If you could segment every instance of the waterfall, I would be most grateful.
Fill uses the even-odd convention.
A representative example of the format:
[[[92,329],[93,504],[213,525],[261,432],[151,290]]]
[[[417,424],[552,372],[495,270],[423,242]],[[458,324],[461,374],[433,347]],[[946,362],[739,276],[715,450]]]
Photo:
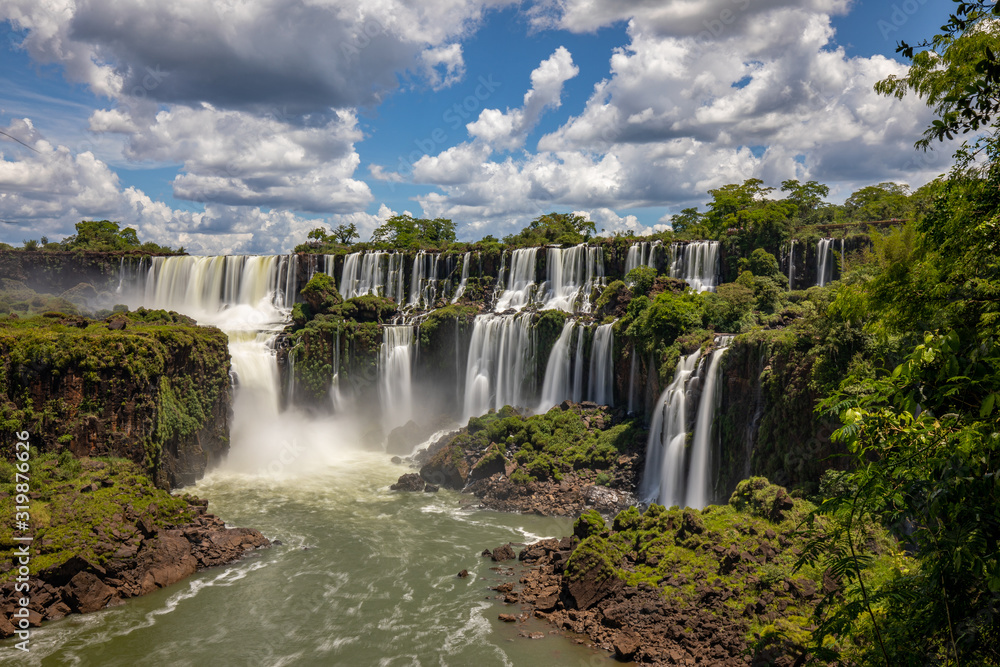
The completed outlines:
[[[570,248],[547,248],[547,278],[548,290],[544,302],[543,309],[557,309],[567,312],[590,312],[590,296],[594,287],[604,285],[603,250],[599,247],[593,247],[581,244]]]
[[[463,257],[463,266],[462,270],[461,281],[450,303],[456,303],[464,294],[469,276],[471,259],[471,252],[466,252]]]
[[[591,351],[588,393],[590,400],[600,405],[613,406],[613,348],[614,344],[613,323],[597,326],[595,333]],[[633,371],[634,369],[634,354],[633,356]]]
[[[719,249],[720,243],[716,241],[696,241],[685,244],[675,243],[671,245],[670,277],[685,280],[696,292],[715,291],[719,274]]]
[[[630,368],[628,390],[628,400],[627,411],[630,415],[635,413],[636,387],[637,372],[636,355],[636,351],[633,344],[630,354]]]
[[[560,335],[552,349],[547,363],[541,399],[536,409],[537,414],[544,413],[564,400],[571,397],[571,375],[570,352],[572,332],[575,326],[575,320],[567,319]]]
[[[715,419],[719,409],[719,400],[721,394],[718,390],[718,380],[721,369],[721,361],[732,338],[731,336],[721,336],[716,339],[717,348],[708,359],[694,430],[686,497],[686,505],[693,508],[702,509],[711,501],[711,481],[713,452],[717,441],[715,425]]]
[[[496,300],[495,311],[502,312],[510,309],[521,310],[531,302],[535,286],[536,274],[536,258],[537,248],[525,248],[513,250],[511,258],[511,262],[506,288]],[[498,275],[498,284],[501,279]],[[503,268],[501,266],[501,277]]]
[[[534,360],[534,348],[530,314],[525,313],[514,316],[504,316],[489,314],[476,316],[467,358],[464,400],[463,420],[486,413],[491,408],[499,409],[506,405],[524,407],[533,388]]]
[[[683,504],[686,441],[687,437],[687,421],[688,383],[697,365],[700,355],[700,350],[679,359],[673,380],[658,398],[652,417],[647,443],[646,463],[640,489],[641,496],[649,502],[658,502],[668,507]]]
[[[414,340],[414,329],[411,325],[383,326],[383,340],[380,351],[378,371],[378,384],[380,400],[382,408],[382,421],[387,431],[405,424],[411,419],[413,410],[412,379],[412,351]]]
[[[422,304],[425,309],[433,309],[436,298],[439,254],[429,254],[424,251],[419,251],[414,259],[411,276],[409,300],[408,307],[417,308]]]
[[[790,242],[789,258],[788,263],[788,287],[789,291],[794,289],[795,256],[796,239],[792,239]]]
[[[402,304],[405,297],[404,288],[403,255],[397,252],[366,251],[351,253],[345,258],[339,290],[344,299],[371,294],[379,294]]]
[[[817,285],[821,287],[832,281],[833,273],[833,255],[832,248],[833,238],[823,238],[819,240],[817,250]]]
[[[584,392],[584,341],[585,327],[582,326],[577,328],[575,357],[573,365],[572,376],[572,390],[570,398],[573,402],[578,403],[583,400]]]
[[[219,327],[228,335],[233,374],[238,388],[236,399],[242,410],[268,418],[275,418],[280,410],[279,375],[274,341],[289,316],[295,278],[294,263],[289,257],[276,256],[185,256],[155,257],[141,262],[135,276],[122,281],[125,300],[130,306],[168,309],[190,316],[200,323]],[[234,422],[233,431],[237,435],[242,425]],[[128,273],[132,269],[123,264],[122,269]]]
[[[341,348],[340,347],[341,331],[339,326],[333,338],[333,358],[332,362],[333,372],[331,383],[330,396],[334,412],[344,410],[346,406],[346,397],[343,392],[340,383]]]
[[[659,241],[653,242],[636,242],[630,246],[626,257],[625,276],[633,269],[643,266],[647,266],[656,269],[654,249],[660,245]]]

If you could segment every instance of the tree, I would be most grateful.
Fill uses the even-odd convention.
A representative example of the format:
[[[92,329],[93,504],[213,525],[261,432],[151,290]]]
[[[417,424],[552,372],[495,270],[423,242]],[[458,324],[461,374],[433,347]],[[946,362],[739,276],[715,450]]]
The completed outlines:
[[[753,247],[778,247],[791,233],[790,217],[796,206],[788,200],[773,200],[766,197],[774,188],[763,186],[761,179],[751,178],[740,184],[729,184],[708,192],[713,198],[709,205],[709,211],[705,216],[708,228],[713,237],[736,234],[735,242],[743,255],[749,254]]]
[[[915,145],[926,150],[934,140],[941,141],[996,125],[995,119],[1000,109],[1000,67],[995,54],[1000,52],[1000,30],[997,23],[1000,12],[996,2],[984,0],[952,0],[958,5],[939,35],[914,45],[900,41],[896,51],[912,61],[907,74],[901,77],[891,75],[874,86],[878,93],[902,98],[907,92],[913,92],[925,99],[938,116]]]
[[[342,244],[349,245],[360,238],[355,222],[348,224],[341,224],[334,228],[331,235]]]
[[[690,207],[681,210],[679,214],[672,216],[670,222],[672,230],[676,233],[692,232],[696,233],[702,226],[704,219],[704,215],[698,211],[697,207]]]
[[[449,219],[416,219],[407,214],[392,216],[372,233],[372,242],[398,248],[410,248],[417,249],[430,246],[436,247],[455,241],[455,232],[454,223]]]
[[[503,240],[507,243],[522,245],[539,245],[549,243],[570,244],[574,245],[588,241],[596,232],[596,224],[579,215],[553,212],[539,217],[532,221],[516,235],[510,235]]]
[[[816,181],[808,181],[805,185],[794,179],[782,181],[781,192],[787,192],[786,200],[795,205],[794,215],[803,222],[811,223],[816,221],[815,212],[825,205],[823,200],[829,193],[829,186],[820,184]]]
[[[86,220],[75,224],[76,234],[68,237],[61,242],[61,247],[68,250],[83,250],[109,252],[119,251],[140,250],[161,254],[179,252],[148,242],[140,245],[136,229],[129,227],[121,228],[119,222],[104,220],[95,221],[91,220]]]
[[[863,187],[855,192],[845,201],[844,208],[848,216],[854,221],[873,221],[895,219],[905,219],[911,217],[913,212],[913,207],[909,200],[909,190],[908,186],[890,182],[884,182],[877,185]]]

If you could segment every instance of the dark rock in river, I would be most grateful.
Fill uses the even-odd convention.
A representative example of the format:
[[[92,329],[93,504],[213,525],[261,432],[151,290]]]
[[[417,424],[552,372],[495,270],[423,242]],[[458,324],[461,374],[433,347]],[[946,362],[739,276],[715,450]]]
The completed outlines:
[[[418,473],[408,473],[399,477],[396,483],[390,486],[390,490],[416,492],[421,492],[425,490],[425,482]]]

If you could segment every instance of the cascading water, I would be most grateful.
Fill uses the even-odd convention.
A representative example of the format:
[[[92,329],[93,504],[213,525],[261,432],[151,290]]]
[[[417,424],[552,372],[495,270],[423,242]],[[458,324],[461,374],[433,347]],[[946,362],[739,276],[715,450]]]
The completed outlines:
[[[659,240],[654,242],[639,242],[632,244],[629,248],[626,258],[625,276],[633,269],[643,266],[647,266],[655,269],[656,265],[654,252],[661,244]]]
[[[519,311],[531,303],[536,285],[536,258],[537,248],[524,248],[514,250],[511,255],[509,273],[506,288],[496,300],[494,311],[501,312],[512,309]],[[501,277],[503,268],[501,267]]]
[[[437,293],[439,255],[426,253],[425,251],[419,251],[414,259],[411,275],[410,292],[408,306],[414,309],[422,306],[426,309],[433,308]]]
[[[630,415],[635,413],[637,371],[636,354],[635,348],[633,344],[630,353],[630,366],[628,390],[628,400],[627,411]]]
[[[201,324],[217,326],[227,334],[235,387],[231,439],[243,443],[242,448],[230,450],[230,464],[244,470],[258,470],[274,457],[274,444],[280,410],[279,372],[274,342],[288,320],[291,297],[297,290],[293,260],[280,256],[219,256],[209,257],[173,256],[152,258],[146,270],[138,272],[131,288],[123,287],[125,302],[132,306],[173,310],[192,317]]]
[[[817,250],[817,285],[821,287],[832,281],[833,277],[833,266],[834,264],[832,246],[834,238],[823,238],[819,240]]]
[[[670,277],[685,280],[696,292],[715,291],[719,275],[719,251],[720,243],[716,241],[696,241],[685,244],[675,243],[671,245]]]
[[[397,252],[365,251],[350,254],[345,258],[339,290],[344,299],[371,294],[380,294],[402,304],[405,297],[404,286],[403,255]]]
[[[653,411],[647,444],[647,453],[643,479],[640,486],[640,495],[649,502],[658,502],[668,507],[683,504],[684,495],[685,461],[687,426],[688,383],[698,363],[700,350],[680,359],[672,381],[660,396]]]
[[[542,309],[557,309],[567,312],[590,312],[590,296],[594,288],[604,284],[603,250],[599,247],[593,247],[582,244],[569,248],[547,248],[547,282],[548,288]]]
[[[387,431],[407,423],[413,414],[412,369],[414,330],[411,325],[383,326],[383,340],[380,352],[378,371],[379,379],[378,385],[382,411],[382,422]]]
[[[613,406],[613,348],[614,344],[613,323],[597,326],[595,333],[591,351],[588,393],[589,399],[600,405]]]
[[[720,404],[720,393],[718,389],[718,381],[721,369],[721,361],[732,338],[731,336],[721,336],[716,338],[716,348],[708,358],[693,436],[691,452],[691,460],[685,499],[686,505],[693,508],[702,509],[711,502],[711,482],[713,451],[717,442],[715,420]]]
[[[788,265],[788,288],[790,291],[794,289],[795,259],[796,240],[792,239],[790,242]]]
[[[572,372],[572,382],[571,401],[578,403],[583,400],[584,392],[584,343],[585,327],[577,327],[575,355]]]
[[[534,345],[530,314],[525,313],[514,316],[504,316],[492,314],[480,315],[476,317],[467,357],[463,417],[463,421],[486,413],[490,408],[499,409],[506,405],[525,406],[534,389],[531,379],[534,374]]]
[[[536,409],[536,413],[544,413],[567,398],[571,397],[571,370],[570,353],[572,333],[575,326],[575,320],[567,319],[559,336],[551,351],[546,367],[541,399]]]
[[[464,294],[469,276],[470,272],[471,252],[466,252],[463,256],[463,262],[461,280],[453,298],[452,298],[451,303],[456,303]]]

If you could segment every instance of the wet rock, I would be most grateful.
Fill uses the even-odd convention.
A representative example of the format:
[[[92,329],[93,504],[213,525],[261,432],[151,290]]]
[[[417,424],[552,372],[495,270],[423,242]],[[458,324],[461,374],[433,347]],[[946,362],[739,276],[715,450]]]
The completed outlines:
[[[466,578],[470,575],[466,569],[462,569],[457,575],[458,578]]]
[[[492,560],[498,562],[516,559],[516,555],[509,544],[506,544],[494,549],[490,555],[491,555]]]
[[[70,581],[64,589],[64,593],[73,609],[81,613],[88,613],[104,608],[112,598],[114,591],[106,585],[95,575],[89,572],[78,572]]]
[[[418,473],[407,473],[399,477],[396,483],[392,484],[390,487],[391,490],[399,491],[420,492],[425,490],[425,482]]]
[[[502,613],[498,615],[498,620],[507,623],[513,623],[517,621],[517,617],[512,614],[508,614]]]

